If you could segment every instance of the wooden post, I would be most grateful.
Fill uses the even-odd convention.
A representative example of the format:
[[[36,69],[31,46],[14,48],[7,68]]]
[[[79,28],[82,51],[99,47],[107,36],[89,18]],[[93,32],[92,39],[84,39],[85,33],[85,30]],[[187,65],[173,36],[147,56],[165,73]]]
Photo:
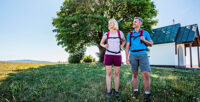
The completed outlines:
[[[200,67],[200,62],[199,53],[199,49],[200,43],[199,42],[199,38],[197,38],[197,49],[198,61],[198,67]]]
[[[190,66],[192,69],[192,48],[191,50],[192,43],[190,43]]]
[[[177,44],[175,42],[175,54],[177,54]]]
[[[186,55],[186,45],[184,43],[185,47],[184,45],[185,49],[185,57]]]
[[[199,45],[197,46],[197,50],[198,62],[198,67],[200,67],[200,63],[199,54]]]
[[[178,58],[178,67],[180,67],[180,62],[179,64],[180,59],[179,58],[180,54],[179,51],[179,47],[178,49],[176,45],[177,51],[177,53],[176,51]]]

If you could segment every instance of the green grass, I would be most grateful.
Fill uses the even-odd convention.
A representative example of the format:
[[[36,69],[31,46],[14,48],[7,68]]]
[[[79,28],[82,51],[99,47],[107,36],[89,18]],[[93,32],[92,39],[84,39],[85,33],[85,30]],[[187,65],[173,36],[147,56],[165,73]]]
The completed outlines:
[[[139,102],[143,101],[143,94],[144,92],[141,73],[139,73],[139,88],[140,92],[139,99],[131,99],[132,93],[131,74],[129,66],[125,65],[121,66],[120,77],[120,87],[119,89],[121,97],[118,99],[112,98],[108,100],[105,96],[106,95],[105,68],[102,64],[68,64],[46,63],[0,63],[0,102],[31,101],[40,102],[38,101],[57,102],[67,102],[65,101],[74,102],[80,102],[87,101],[91,102],[108,101],[134,101]],[[152,72],[150,73],[151,81],[151,88],[152,100],[155,102],[196,102],[200,101],[200,71],[184,70],[165,68],[158,68],[152,67]],[[114,88],[114,82],[112,78],[112,88]]]

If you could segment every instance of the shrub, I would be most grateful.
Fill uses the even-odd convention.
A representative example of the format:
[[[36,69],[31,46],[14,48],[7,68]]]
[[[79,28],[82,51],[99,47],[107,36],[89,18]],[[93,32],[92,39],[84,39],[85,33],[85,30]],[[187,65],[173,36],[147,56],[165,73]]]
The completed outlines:
[[[74,54],[70,54],[70,56],[68,58],[68,62],[71,63],[80,63],[80,62],[84,55],[84,53],[78,53]]]
[[[95,58],[93,58],[93,57],[89,55],[90,56],[85,56],[83,59],[84,64],[85,63],[88,63],[95,62]]]

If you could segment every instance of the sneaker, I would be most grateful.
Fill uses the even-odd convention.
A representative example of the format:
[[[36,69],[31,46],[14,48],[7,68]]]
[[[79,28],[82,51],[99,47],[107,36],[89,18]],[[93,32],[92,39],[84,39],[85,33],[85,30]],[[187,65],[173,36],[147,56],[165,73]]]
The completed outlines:
[[[137,100],[139,93],[138,91],[134,91],[133,97],[131,98],[136,98]]]
[[[120,94],[119,96],[119,91],[115,91],[115,97],[118,98],[119,98]]]
[[[107,92],[107,93],[106,97],[109,98],[111,97],[111,92]]]
[[[144,102],[151,102],[151,97],[150,96],[152,95],[148,94],[145,94],[144,97]]]

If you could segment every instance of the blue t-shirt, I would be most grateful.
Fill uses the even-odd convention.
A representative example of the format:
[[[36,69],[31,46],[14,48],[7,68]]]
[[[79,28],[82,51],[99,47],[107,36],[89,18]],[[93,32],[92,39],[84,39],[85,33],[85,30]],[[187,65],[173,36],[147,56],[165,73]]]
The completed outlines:
[[[131,52],[131,50],[134,50],[147,49],[147,45],[146,47],[145,43],[141,43],[140,37],[138,37],[135,39],[133,38],[140,35],[140,33],[141,29],[138,31],[140,32],[135,32],[137,31],[133,30],[133,34],[132,36],[133,36],[131,39],[130,54],[139,55],[143,54],[147,54],[147,50],[140,51],[136,52]],[[144,38],[148,41],[152,40],[151,39],[151,38],[148,32],[144,30],[143,33]],[[127,42],[130,42],[130,31],[127,36]]]

